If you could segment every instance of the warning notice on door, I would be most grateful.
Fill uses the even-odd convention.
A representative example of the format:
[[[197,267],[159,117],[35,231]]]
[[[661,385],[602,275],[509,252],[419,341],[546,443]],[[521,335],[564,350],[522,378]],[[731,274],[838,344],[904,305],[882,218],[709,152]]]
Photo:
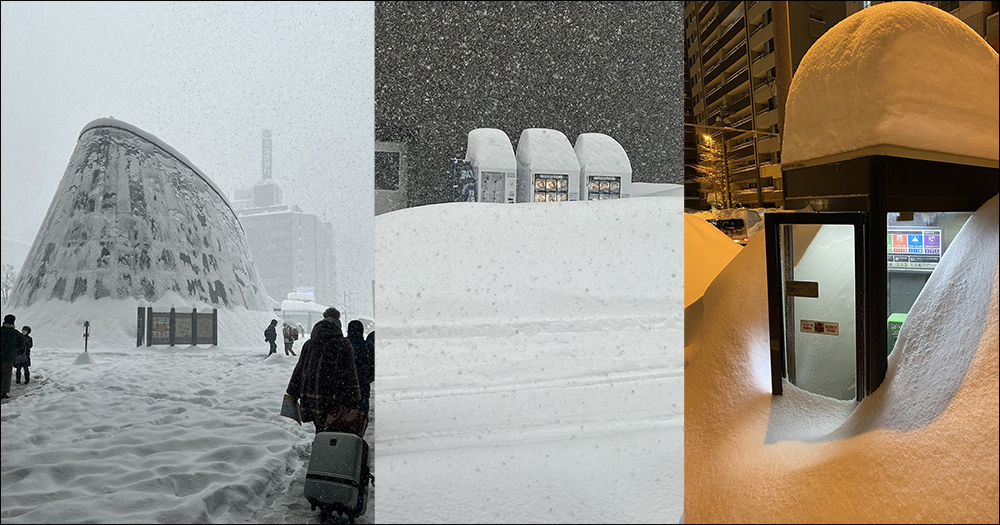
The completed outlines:
[[[793,281],[786,281],[785,286],[786,292],[786,296],[791,297],[819,298],[819,282]]]
[[[839,323],[807,320],[800,320],[800,331],[804,333],[811,333],[835,336],[839,336]]]

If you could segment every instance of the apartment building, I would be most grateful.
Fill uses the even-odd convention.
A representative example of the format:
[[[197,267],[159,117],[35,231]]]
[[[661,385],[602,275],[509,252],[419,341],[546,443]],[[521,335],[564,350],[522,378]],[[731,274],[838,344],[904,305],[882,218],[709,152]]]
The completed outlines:
[[[695,141],[722,141],[729,161],[729,187],[735,202],[748,207],[772,207],[782,205],[780,137],[783,127],[785,102],[794,71],[810,46],[831,27],[846,16],[847,2],[819,1],[787,2],[753,1],[687,1],[685,5],[685,55],[690,87],[691,118]],[[708,202],[715,202],[718,196],[708,196]]]
[[[964,22],[981,36],[996,50],[998,49],[998,13],[1000,9],[1000,1],[953,1],[924,1],[923,3],[934,6],[952,14]],[[847,6],[848,15],[865,8],[884,2],[878,1],[848,1]]]

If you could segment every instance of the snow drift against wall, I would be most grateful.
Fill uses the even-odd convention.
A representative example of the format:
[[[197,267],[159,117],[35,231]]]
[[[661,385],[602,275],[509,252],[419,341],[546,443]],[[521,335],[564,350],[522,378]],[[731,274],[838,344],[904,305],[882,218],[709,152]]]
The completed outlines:
[[[686,350],[689,363],[685,371],[686,457],[686,519],[697,522],[995,522],[998,514],[998,348],[998,211],[1000,200],[997,196],[977,212],[954,241],[911,310],[894,351],[884,383],[847,417],[844,402],[826,403],[800,395],[786,381],[785,388],[793,394],[775,400],[770,393],[770,379],[764,239],[759,236],[738,254],[707,290],[703,298],[705,318],[726,319],[726,323],[705,324]],[[784,437],[798,433],[799,440],[780,441],[768,435],[778,407],[784,415],[798,414],[798,420],[782,422]],[[839,429],[830,417],[840,412]]]
[[[883,145],[994,160],[998,160],[998,87],[1000,80],[997,54],[979,35],[958,18],[938,8],[915,2],[888,2],[865,9],[836,24],[811,46],[795,73],[788,96],[782,152],[785,165]]]

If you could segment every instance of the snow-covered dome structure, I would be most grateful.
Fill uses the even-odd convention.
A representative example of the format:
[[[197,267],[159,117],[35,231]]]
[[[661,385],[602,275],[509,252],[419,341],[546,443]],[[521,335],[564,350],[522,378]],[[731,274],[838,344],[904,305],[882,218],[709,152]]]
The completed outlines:
[[[998,55],[978,34],[956,17],[940,9],[916,2],[889,2],[870,7],[848,17],[827,31],[807,52],[794,75],[787,100],[782,155],[785,166],[821,159],[879,154],[939,161],[942,154],[955,162],[996,167],[998,159]]]
[[[111,119],[97,119],[84,127],[66,170],[31,249],[5,310],[23,310],[44,302],[80,303],[79,309],[105,298],[155,306],[202,307],[270,311],[270,303],[248,249],[244,232],[224,193],[186,158],[154,136],[124,122]]]

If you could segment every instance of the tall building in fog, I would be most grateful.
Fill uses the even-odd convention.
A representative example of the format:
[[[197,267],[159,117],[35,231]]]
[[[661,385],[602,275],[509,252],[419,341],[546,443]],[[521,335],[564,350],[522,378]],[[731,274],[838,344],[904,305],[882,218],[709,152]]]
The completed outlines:
[[[271,175],[271,132],[265,129],[262,142],[262,178],[252,186],[235,192],[233,203],[240,221],[247,235],[249,247],[265,287],[273,300],[280,303],[292,292],[307,290],[313,291],[317,303],[333,304],[337,301],[335,233],[333,226],[315,215],[303,212],[297,205],[284,205],[284,194]]]

